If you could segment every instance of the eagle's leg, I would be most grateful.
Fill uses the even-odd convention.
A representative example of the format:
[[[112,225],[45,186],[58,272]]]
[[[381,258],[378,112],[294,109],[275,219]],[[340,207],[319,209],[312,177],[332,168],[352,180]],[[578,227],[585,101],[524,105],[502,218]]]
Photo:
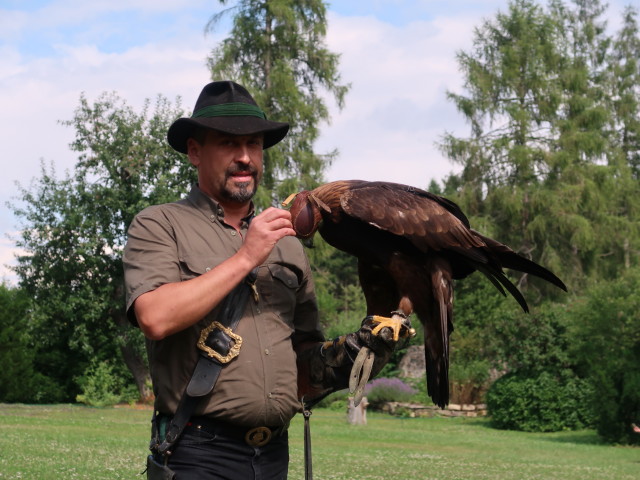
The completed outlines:
[[[371,334],[383,339],[383,341],[391,341],[396,345],[401,336],[403,338],[415,336],[416,332],[411,326],[407,316],[401,311],[394,311],[391,318],[374,315],[375,316],[368,317],[372,323],[377,325],[371,329]],[[375,354],[369,347],[363,346],[360,350],[353,364],[349,380],[349,392],[354,396],[354,405],[357,406],[363,398],[365,386],[370,380]],[[389,327],[392,332],[392,336],[385,332],[384,336],[379,335],[384,327]]]

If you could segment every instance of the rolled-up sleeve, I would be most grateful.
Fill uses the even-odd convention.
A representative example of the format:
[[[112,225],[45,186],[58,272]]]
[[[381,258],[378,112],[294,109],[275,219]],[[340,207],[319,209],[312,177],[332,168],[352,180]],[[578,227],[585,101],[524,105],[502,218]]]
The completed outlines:
[[[133,304],[140,295],[153,290],[164,284],[180,281],[180,272],[175,233],[170,223],[159,208],[151,207],[142,211],[135,217],[128,230],[128,239],[123,255],[126,295],[126,308],[128,319],[133,325],[137,325]]]

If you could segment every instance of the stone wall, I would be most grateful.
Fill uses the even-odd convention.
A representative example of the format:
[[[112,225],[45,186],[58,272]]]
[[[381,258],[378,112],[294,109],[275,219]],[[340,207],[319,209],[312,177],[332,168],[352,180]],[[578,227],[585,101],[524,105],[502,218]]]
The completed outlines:
[[[384,412],[394,415],[403,415],[411,417],[432,417],[436,416],[449,417],[483,417],[487,415],[487,409],[486,404],[465,404],[461,405],[455,404],[449,404],[445,410],[437,406],[427,406],[419,404],[396,402],[388,402],[382,407]]]

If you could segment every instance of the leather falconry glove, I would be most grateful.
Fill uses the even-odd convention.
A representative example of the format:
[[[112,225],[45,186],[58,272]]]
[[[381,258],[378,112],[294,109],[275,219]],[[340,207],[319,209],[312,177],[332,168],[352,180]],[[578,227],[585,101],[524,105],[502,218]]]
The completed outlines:
[[[407,317],[403,318],[398,338],[394,340],[394,335],[390,328],[382,328],[379,332],[373,333],[377,323],[374,316],[367,316],[363,320],[359,330],[322,343],[319,347],[308,348],[298,354],[298,372],[299,394],[306,407],[310,408],[329,394],[356,384],[357,391],[351,391],[359,402],[368,379],[376,376],[388,361],[395,350],[405,347],[410,337],[416,335]],[[357,376],[354,382],[353,375]]]

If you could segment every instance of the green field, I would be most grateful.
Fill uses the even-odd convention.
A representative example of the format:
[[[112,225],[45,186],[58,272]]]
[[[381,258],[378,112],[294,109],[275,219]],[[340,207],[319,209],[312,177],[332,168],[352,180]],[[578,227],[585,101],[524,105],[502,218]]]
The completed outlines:
[[[311,419],[313,444],[314,476],[316,480],[343,479],[428,479],[432,480],[521,479],[631,480],[640,478],[640,448],[602,445],[593,431],[538,434],[493,430],[489,428],[485,419],[440,418],[401,419],[370,412],[367,426],[352,426],[346,423],[344,414],[325,410],[316,410]],[[127,408],[96,409],[74,405],[34,406],[0,404],[0,479],[52,480],[57,479],[141,479],[140,472],[144,469],[150,411]],[[303,479],[302,419],[299,415],[292,424],[290,432],[291,454],[290,479]]]

